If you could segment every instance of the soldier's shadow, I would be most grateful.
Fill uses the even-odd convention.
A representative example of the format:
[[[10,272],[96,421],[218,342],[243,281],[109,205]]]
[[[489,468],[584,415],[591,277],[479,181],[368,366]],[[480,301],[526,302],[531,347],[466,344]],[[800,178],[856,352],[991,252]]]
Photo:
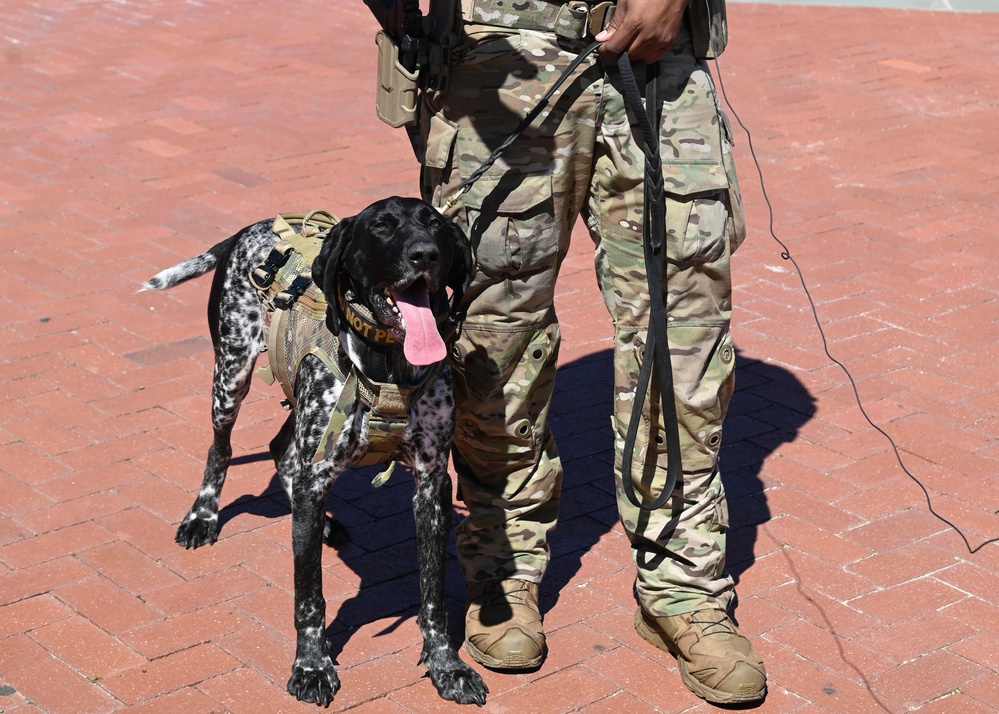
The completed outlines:
[[[555,606],[561,591],[579,571],[582,558],[618,520],[613,481],[613,443],[610,423],[613,382],[612,353],[608,350],[581,359],[559,368],[550,419],[565,469],[559,524],[551,538],[552,558],[541,589],[543,611]],[[730,526],[727,541],[727,568],[736,579],[753,564],[757,528],[771,517],[760,472],[766,457],[781,445],[794,439],[801,427],[816,413],[815,400],[805,387],[789,370],[737,353],[736,389],[725,424],[720,464],[729,504]],[[630,553],[622,552],[622,557],[630,559]]]
[[[350,533],[350,542],[324,555],[326,566],[339,557],[347,580],[356,583],[357,591],[343,598],[331,597],[328,603],[330,651],[335,660],[356,629],[373,621],[388,620],[376,635],[388,633],[416,614],[419,603],[418,564],[411,502],[414,483],[409,472],[398,468],[386,486],[375,488],[369,484],[379,468],[350,469],[332,486],[330,508]],[[610,422],[613,387],[612,354],[608,349],[559,367],[549,419],[563,460],[564,476],[559,522],[550,540],[552,558],[540,592],[543,613],[555,606],[561,592],[579,572],[583,558],[618,521],[613,479],[613,445]],[[788,443],[815,413],[814,398],[793,374],[782,368],[738,353],[735,393],[726,423],[721,468],[729,502],[731,525],[728,537],[728,570],[737,578],[753,564],[757,527],[771,518],[760,472],[767,456],[782,444]],[[220,527],[243,512],[277,518],[288,514],[288,503],[275,477],[260,496],[242,495],[220,512]],[[445,574],[450,633],[457,643],[463,639],[464,580],[454,556],[453,536]],[[454,514],[455,525],[462,518],[460,503]],[[625,543],[620,557],[631,560]],[[288,632],[292,635],[292,614],[288,612]]]

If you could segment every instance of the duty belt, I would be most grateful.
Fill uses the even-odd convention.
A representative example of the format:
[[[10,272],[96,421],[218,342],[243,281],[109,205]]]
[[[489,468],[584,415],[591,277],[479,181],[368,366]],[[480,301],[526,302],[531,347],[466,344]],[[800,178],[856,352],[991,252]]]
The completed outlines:
[[[593,37],[605,28],[612,18],[616,7],[616,1],[604,1],[591,3],[580,0],[571,0],[567,2],[550,2],[546,0],[462,0],[462,14],[468,21],[513,29],[553,32],[563,38],[576,40]]]

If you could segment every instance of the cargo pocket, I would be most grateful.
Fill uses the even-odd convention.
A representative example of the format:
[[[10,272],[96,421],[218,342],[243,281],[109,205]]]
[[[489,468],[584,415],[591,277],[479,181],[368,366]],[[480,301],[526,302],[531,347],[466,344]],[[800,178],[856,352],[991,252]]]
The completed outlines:
[[[723,496],[715,500],[711,522],[711,528],[712,532],[723,535],[728,532],[730,525],[729,511],[727,501]]]
[[[470,239],[475,246],[478,268],[488,274],[494,275],[520,271],[528,271],[549,265],[557,259],[558,241],[553,212],[552,180],[549,174],[508,174],[498,177],[481,177],[461,200],[466,208]]]
[[[557,363],[560,332],[558,324],[551,318],[546,324],[530,331],[512,331],[466,327],[459,340],[459,349],[452,353],[454,371],[460,375],[456,383],[456,395],[459,400],[458,416],[455,427],[455,439],[469,449],[481,453],[504,454],[510,463],[526,468],[534,463],[536,452],[545,438],[544,424],[551,384]]]
[[[729,181],[723,166],[715,164],[667,164],[663,166],[666,179],[666,231],[669,259],[681,264],[714,262],[725,255],[729,233],[730,214],[728,193]]]

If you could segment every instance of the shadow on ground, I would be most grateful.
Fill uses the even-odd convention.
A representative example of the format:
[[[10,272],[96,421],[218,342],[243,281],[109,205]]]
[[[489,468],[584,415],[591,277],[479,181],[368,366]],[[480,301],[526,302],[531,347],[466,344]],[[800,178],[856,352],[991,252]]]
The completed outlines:
[[[550,541],[552,560],[542,586],[542,610],[547,612],[579,570],[582,558],[618,520],[612,479],[613,447],[610,425],[613,372],[611,351],[606,350],[559,367],[550,419],[562,456],[565,473],[559,524]],[[340,603],[329,602],[331,656],[335,659],[356,628],[376,620],[391,619],[385,633],[416,614],[419,601],[415,532],[411,510],[412,476],[400,468],[385,486],[375,489],[370,483],[379,468],[353,469],[340,478],[331,491],[330,508],[350,533],[351,542],[339,548],[336,556],[360,578],[359,592]],[[737,578],[752,565],[758,526],[771,518],[759,471],[767,456],[783,444],[794,439],[799,429],[815,414],[814,398],[789,370],[739,354],[737,358],[737,386],[725,427],[725,443],[720,460],[729,501],[731,524],[728,543],[729,570]],[[260,495],[242,494],[220,511],[220,537],[225,537],[225,524],[245,513],[274,519],[289,514],[289,505],[276,476]],[[447,592],[450,629],[456,641],[463,639],[464,581],[454,560],[453,537],[447,574]],[[233,464],[270,459],[268,453],[237,456]]]

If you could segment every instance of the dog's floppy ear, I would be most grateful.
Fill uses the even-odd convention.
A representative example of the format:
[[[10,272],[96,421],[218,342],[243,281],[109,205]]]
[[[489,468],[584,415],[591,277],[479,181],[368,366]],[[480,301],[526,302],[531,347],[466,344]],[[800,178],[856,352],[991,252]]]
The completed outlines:
[[[471,244],[462,229],[449,218],[445,218],[445,224],[455,252],[446,280],[448,286],[453,292],[453,305],[458,306],[465,292],[471,283],[474,275],[475,267],[475,259]]]
[[[340,310],[337,302],[339,298],[337,291],[338,277],[342,267],[343,258],[351,238],[354,218],[350,217],[337,222],[324,240],[319,255],[314,259],[311,270],[313,281],[323,293],[327,302],[326,324],[330,331],[335,335],[340,333]]]

